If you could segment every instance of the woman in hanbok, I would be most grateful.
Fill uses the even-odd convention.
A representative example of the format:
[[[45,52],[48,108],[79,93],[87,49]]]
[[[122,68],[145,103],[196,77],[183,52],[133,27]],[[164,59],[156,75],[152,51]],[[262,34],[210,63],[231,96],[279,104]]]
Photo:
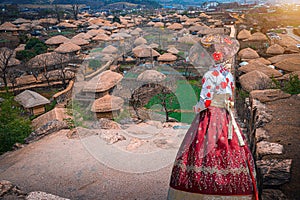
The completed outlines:
[[[212,199],[241,200],[239,199],[247,200],[258,199],[256,185],[254,160],[243,135],[234,118],[231,108],[233,104],[234,80],[232,75],[228,70],[226,61],[236,53],[239,47],[238,42],[234,39],[228,37],[217,35],[219,36],[210,36],[208,43],[213,46],[214,52],[212,56],[215,62],[204,75],[202,81],[202,88],[199,102],[195,108],[197,113],[194,120],[186,134],[179,150],[172,170],[169,190],[168,195],[168,200],[199,200],[203,199],[208,200]],[[193,54],[195,60],[208,55],[201,52],[201,54],[197,53],[197,59]]]

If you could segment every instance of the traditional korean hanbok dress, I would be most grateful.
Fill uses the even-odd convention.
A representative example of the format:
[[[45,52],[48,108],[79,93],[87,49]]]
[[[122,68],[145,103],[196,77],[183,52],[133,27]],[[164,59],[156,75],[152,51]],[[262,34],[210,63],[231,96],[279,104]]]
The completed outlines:
[[[202,80],[202,88],[200,96],[201,111],[197,114],[182,143],[176,158],[171,175],[170,186],[168,196],[168,200],[186,200],[215,199],[245,200],[258,199],[255,176],[255,168],[252,155],[245,141],[245,139],[235,121],[229,105],[231,100],[234,88],[233,76],[224,68],[222,64],[217,64],[208,71],[204,76]]]

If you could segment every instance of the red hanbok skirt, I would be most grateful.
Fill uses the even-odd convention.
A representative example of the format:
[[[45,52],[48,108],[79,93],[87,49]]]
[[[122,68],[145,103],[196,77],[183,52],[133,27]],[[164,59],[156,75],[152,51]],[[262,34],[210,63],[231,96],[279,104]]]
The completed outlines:
[[[180,199],[180,200],[205,199],[253,199],[256,195],[255,169],[252,155],[247,145],[240,147],[237,136],[233,128],[233,136],[231,140],[228,140],[228,127],[230,116],[228,112],[225,108],[209,107],[207,109],[197,114],[182,143],[176,158],[171,175],[170,186],[168,197],[169,200]]]

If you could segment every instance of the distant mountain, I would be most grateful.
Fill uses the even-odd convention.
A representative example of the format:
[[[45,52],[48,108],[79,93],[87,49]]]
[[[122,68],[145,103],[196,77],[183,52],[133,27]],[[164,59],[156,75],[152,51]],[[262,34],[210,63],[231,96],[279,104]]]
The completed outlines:
[[[0,0],[0,3],[3,4],[84,4],[89,5],[94,8],[98,8],[103,6],[107,6],[107,5],[121,2],[135,4],[139,5],[143,5],[149,8],[157,8],[162,6],[155,0]]]

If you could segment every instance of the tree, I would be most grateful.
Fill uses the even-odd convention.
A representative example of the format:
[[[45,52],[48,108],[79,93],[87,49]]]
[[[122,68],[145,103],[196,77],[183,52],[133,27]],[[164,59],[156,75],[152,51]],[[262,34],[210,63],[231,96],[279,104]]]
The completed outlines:
[[[54,59],[56,60],[57,66],[60,71],[60,76],[62,83],[63,87],[66,88],[67,86],[67,85],[66,78],[67,80],[66,72],[67,72],[65,68],[67,67],[69,61],[72,60],[69,55],[68,55],[57,53],[57,54]]]
[[[13,51],[10,49],[6,47],[2,47],[0,50],[0,77],[2,78],[6,91],[8,91],[7,74],[8,72],[9,62],[13,55]]]

